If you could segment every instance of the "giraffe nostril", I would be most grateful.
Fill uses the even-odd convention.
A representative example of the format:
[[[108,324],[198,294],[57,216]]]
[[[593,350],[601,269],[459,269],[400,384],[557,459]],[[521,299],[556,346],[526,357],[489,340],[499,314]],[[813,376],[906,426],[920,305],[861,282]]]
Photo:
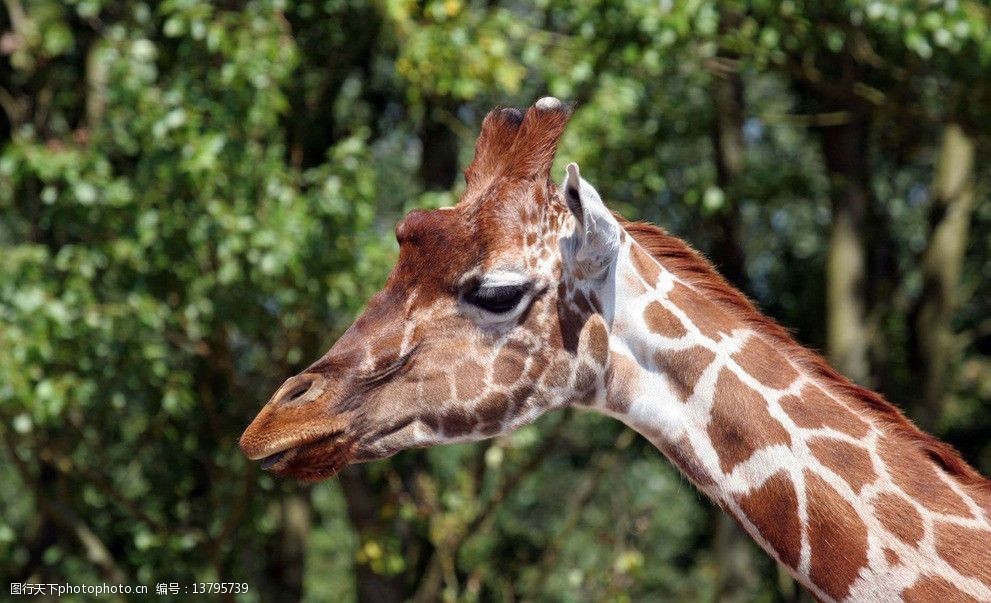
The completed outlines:
[[[305,383],[297,386],[287,394],[286,399],[288,401],[292,401],[297,399],[306,393],[310,388],[311,383]]]
[[[297,379],[296,383],[283,394],[280,398],[280,402],[284,404],[291,403],[299,400],[311,390],[316,380],[309,376],[304,376]]]

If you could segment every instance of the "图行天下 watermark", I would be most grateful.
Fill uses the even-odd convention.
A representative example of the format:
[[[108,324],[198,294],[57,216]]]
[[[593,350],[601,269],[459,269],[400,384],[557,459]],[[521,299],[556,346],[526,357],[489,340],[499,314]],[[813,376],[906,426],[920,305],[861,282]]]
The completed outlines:
[[[148,585],[114,584],[105,583],[95,584],[40,583],[18,583],[11,583],[9,591],[11,596],[38,596],[57,597],[75,595],[85,595],[95,597],[103,595],[138,595],[149,594],[150,590]],[[197,582],[186,584],[175,582],[161,583],[155,585],[153,594],[164,595],[244,594],[248,592],[250,586],[244,582]]]

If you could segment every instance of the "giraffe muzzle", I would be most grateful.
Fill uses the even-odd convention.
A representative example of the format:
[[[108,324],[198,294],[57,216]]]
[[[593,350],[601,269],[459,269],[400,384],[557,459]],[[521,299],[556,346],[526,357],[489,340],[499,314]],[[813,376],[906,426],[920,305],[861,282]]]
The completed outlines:
[[[242,451],[249,459],[260,461],[262,468],[276,472],[305,450],[328,444],[343,436],[349,421],[334,404],[338,388],[324,374],[304,372],[286,380],[242,434],[239,444]]]

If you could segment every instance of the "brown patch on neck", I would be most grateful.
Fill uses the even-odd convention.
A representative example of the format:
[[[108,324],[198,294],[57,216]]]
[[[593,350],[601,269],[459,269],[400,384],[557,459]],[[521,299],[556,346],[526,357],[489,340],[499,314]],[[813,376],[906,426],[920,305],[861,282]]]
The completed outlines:
[[[937,474],[937,468],[916,450],[913,446],[895,435],[882,438],[878,445],[878,451],[894,481],[907,495],[931,511],[967,517],[971,517],[970,510],[961,497],[955,492]]]
[[[791,446],[791,437],[781,424],[769,414],[766,400],[757,392],[745,384],[728,369],[723,368],[717,379],[714,403],[707,432],[720,458],[720,467],[726,473],[731,472],[736,465],[748,459],[758,450],[775,445]]]
[[[704,258],[682,241],[653,225],[628,221],[621,216],[614,214],[627,233],[633,237],[636,243],[677,277],[692,286],[698,297],[708,301],[730,320],[758,332],[773,347],[788,358],[797,369],[817,382],[825,385],[829,391],[853,407],[861,410],[886,432],[900,434],[906,442],[960,483],[991,512],[991,481],[983,477],[960,457],[953,448],[918,429],[895,407],[878,394],[854,384],[831,367],[818,355],[797,344],[786,330],[771,319],[761,314],[745,296],[727,283]]]
[[[747,340],[742,348],[731,357],[741,366],[741,368],[762,384],[775,389],[785,389],[798,378],[799,374],[788,360],[758,336],[752,335]]]
[[[564,281],[559,284],[557,292],[558,296],[557,305],[558,329],[561,339],[561,345],[567,352],[577,352],[580,335],[588,316],[575,310],[569,302],[569,296]]]
[[[881,493],[873,499],[872,503],[875,511],[875,515],[884,528],[904,543],[914,546],[924,537],[924,528],[921,516],[913,505],[896,494],[886,493]]]
[[[938,521],[935,528],[936,549],[940,556],[951,566],[962,575],[977,579],[987,586],[991,588],[991,549],[988,544],[991,540],[991,530],[978,530]]]
[[[640,246],[635,244],[631,248],[631,260],[637,272],[646,284],[652,288],[656,288],[660,273],[660,268],[657,262],[646,253]]]
[[[673,351],[662,350],[655,353],[654,362],[658,369],[663,373],[681,401],[686,403],[705,370],[715,360],[715,353],[707,348],[698,345],[683,350]]]
[[[867,450],[837,439],[822,437],[814,437],[808,443],[810,451],[815,458],[846,481],[855,492],[859,492],[864,485],[874,482],[877,478],[872,465],[870,456]]]
[[[870,430],[869,425],[851,411],[813,385],[805,385],[800,393],[801,398],[789,395],[784,397],[779,401],[782,408],[799,427],[810,429],[816,429],[827,427],[859,439],[867,436]]]
[[[867,526],[848,502],[820,477],[806,470],[805,475],[809,522],[808,529],[811,552],[810,579],[834,599],[841,600],[846,597],[861,568],[867,566],[868,533]]]
[[[795,487],[787,473],[782,471],[773,475],[760,486],[744,495],[739,495],[736,499],[742,510],[777,554],[778,559],[789,567],[794,568],[798,565],[801,543],[800,539],[801,529],[798,514],[798,503]]]
[[[886,561],[889,567],[900,565],[900,558],[896,552],[888,548],[884,548],[883,551]]]
[[[624,273],[623,278],[627,287],[631,290],[633,296],[639,297],[646,294],[649,291],[642,281],[634,274],[628,271]]]
[[[663,307],[662,303],[655,301],[651,301],[646,307],[644,313],[644,319],[649,330],[664,337],[678,339],[687,334],[687,330],[678,318],[670,311]]]
[[[637,362],[632,358],[624,354],[613,353],[608,371],[606,375],[606,384],[607,392],[606,401],[609,408],[617,412],[624,413],[628,410],[633,397],[637,390],[638,375],[640,368]]]
[[[735,329],[744,326],[731,315],[721,310],[713,303],[681,283],[675,283],[672,289],[668,294],[668,298],[687,315],[689,320],[698,328],[703,335],[718,342],[722,337],[722,333],[728,335]]]
[[[905,603],[931,603],[935,602],[948,603],[979,603],[978,600],[966,594],[945,579],[939,576],[927,575],[919,578],[913,585],[902,592],[901,596]]]
[[[581,340],[584,350],[597,366],[606,366],[609,356],[609,334],[604,320],[600,315],[596,314],[590,317],[585,326],[581,335]]]

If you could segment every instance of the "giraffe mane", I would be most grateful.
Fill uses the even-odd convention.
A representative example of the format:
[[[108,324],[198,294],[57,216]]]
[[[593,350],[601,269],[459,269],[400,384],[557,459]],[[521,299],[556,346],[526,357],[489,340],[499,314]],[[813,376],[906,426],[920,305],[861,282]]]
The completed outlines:
[[[705,257],[680,239],[670,235],[663,228],[644,222],[633,222],[614,214],[629,235],[650,254],[674,274],[713,301],[721,308],[773,342],[795,366],[822,382],[836,395],[845,400],[858,402],[872,418],[919,449],[924,455],[973,494],[980,495],[979,503],[991,510],[991,482],[967,463],[952,446],[921,430],[904,415],[902,411],[878,393],[855,384],[828,364],[821,355],[799,344],[785,328],[759,311],[749,299],[725,280]]]

